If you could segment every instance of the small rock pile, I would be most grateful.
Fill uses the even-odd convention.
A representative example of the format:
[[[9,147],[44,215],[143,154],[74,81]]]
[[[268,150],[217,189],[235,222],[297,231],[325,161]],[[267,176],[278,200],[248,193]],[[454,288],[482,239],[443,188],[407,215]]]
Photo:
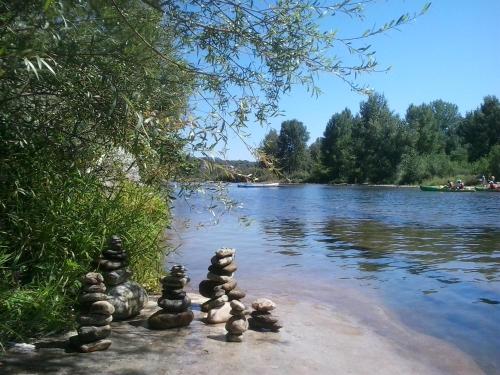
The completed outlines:
[[[207,313],[207,317],[206,322],[210,324],[214,324],[227,322],[231,317],[230,313],[231,307],[228,301],[244,298],[246,293],[236,288],[237,284],[234,279],[233,275],[237,268],[236,262],[234,260],[236,250],[231,248],[221,248],[215,252],[215,256],[211,258],[211,265],[208,269],[207,280],[203,280],[199,285],[199,291],[201,295],[211,299],[201,305],[201,310]]]
[[[108,297],[105,293],[106,289],[103,276],[98,273],[91,272],[86,274],[82,280],[83,285],[79,299],[80,307],[80,313],[77,319],[79,326],[77,330],[78,334],[69,338],[69,342],[72,347],[82,352],[89,352],[105,350],[111,345],[111,341],[106,339],[111,333],[111,328],[109,324],[113,321],[112,315],[114,311],[113,305],[107,301]]]
[[[232,316],[226,323],[225,328],[228,332],[226,335],[226,340],[229,342],[242,342],[242,336],[244,332],[248,329],[249,324],[246,318],[245,313],[245,305],[238,300],[234,300],[230,302],[231,309],[230,313]]]
[[[268,330],[274,332],[278,332],[282,327],[278,317],[272,315],[271,311],[276,308],[276,304],[272,301],[268,299],[264,298],[259,298],[252,303],[253,310],[249,319],[249,325],[251,329],[260,330]]]
[[[181,265],[174,265],[171,269],[169,275],[161,278],[162,288],[162,295],[158,300],[158,306],[162,308],[148,318],[149,327],[153,329],[165,329],[182,327],[190,324],[194,317],[193,312],[189,309],[191,305],[191,301],[183,289],[189,280],[186,274],[186,269]]]
[[[148,299],[146,291],[139,284],[128,280],[133,273],[127,268],[128,262],[128,256],[126,252],[123,248],[122,241],[119,236],[113,235],[109,242],[108,248],[103,251],[102,254],[96,262],[98,267],[102,272],[105,282],[109,287],[108,292],[109,300],[115,308],[115,312],[113,316],[114,320],[123,320],[138,315],[145,305]]]

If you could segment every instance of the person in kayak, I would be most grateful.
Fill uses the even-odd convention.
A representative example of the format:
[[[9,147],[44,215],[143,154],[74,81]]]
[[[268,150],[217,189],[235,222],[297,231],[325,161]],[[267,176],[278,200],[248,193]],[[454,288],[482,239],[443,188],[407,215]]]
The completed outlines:
[[[452,181],[448,180],[447,182],[447,186],[446,187],[451,190],[455,189],[454,188],[454,185]]]
[[[457,180],[456,186],[456,190],[463,190],[464,188],[464,182],[463,184],[462,180],[458,179],[460,180]]]

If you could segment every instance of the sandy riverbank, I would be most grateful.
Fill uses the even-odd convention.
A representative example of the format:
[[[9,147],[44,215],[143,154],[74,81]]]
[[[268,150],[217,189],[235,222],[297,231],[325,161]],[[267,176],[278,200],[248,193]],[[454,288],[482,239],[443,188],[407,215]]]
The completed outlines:
[[[199,303],[205,300],[200,295],[192,294],[195,319],[189,328],[165,331],[150,331],[146,326],[146,318],[157,308],[153,299],[141,315],[129,321],[113,323],[112,346],[108,351],[89,354],[69,353],[64,350],[64,336],[40,342],[36,351],[29,354],[9,353],[0,367],[0,372],[7,374],[115,374],[129,375],[150,374],[293,374],[478,374],[482,373],[475,363],[463,353],[441,341],[412,331],[395,320],[379,306],[373,306],[373,301],[363,301],[363,297],[339,290],[330,290],[343,306],[341,310],[307,300],[280,296],[271,296],[278,305],[277,313],[283,319],[284,329],[279,333],[246,332],[243,344],[224,342],[224,325],[207,326],[201,320],[202,314],[199,310]],[[356,305],[351,315],[344,312]]]

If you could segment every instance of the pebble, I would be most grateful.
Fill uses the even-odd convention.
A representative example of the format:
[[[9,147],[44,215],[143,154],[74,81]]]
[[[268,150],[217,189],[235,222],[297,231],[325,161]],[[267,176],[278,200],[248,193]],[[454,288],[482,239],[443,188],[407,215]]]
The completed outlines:
[[[222,306],[228,301],[228,297],[225,294],[217,298],[209,300],[203,303],[200,307],[202,312],[207,312],[212,309],[221,307]]]
[[[242,334],[247,330],[249,325],[247,320],[238,316],[233,316],[226,322],[225,329],[231,334]]]
[[[191,299],[187,296],[186,296],[182,299],[175,299],[173,300],[164,298],[160,298],[158,301],[158,306],[170,313],[179,313],[185,311],[191,304]]]
[[[230,302],[230,307],[231,305],[232,310],[239,312],[243,312],[245,309],[245,305],[241,302],[237,300],[234,300]]]
[[[109,325],[112,321],[112,316],[110,315],[96,314],[82,314],[77,318],[77,322],[82,326],[100,326]]]
[[[166,276],[161,278],[161,282],[164,287],[176,289],[181,289],[186,286],[187,282],[188,284],[188,279],[186,278],[180,278],[172,276]]]
[[[89,293],[103,293],[106,291],[106,287],[104,283],[99,283],[101,284],[89,284],[85,285],[82,287],[82,291]]]
[[[229,333],[227,334],[226,335],[226,340],[229,342],[242,342],[242,335],[231,334]]]
[[[104,275],[105,282],[108,286],[112,286],[120,284],[126,282],[132,274],[132,272],[125,268],[121,268],[123,269],[112,270],[114,271],[106,272]]]
[[[214,293],[214,288],[221,284],[222,283],[211,281],[213,280],[204,280],[200,282],[199,287],[199,293],[203,296],[207,298],[213,298],[215,297]],[[221,288],[218,290],[223,290],[225,293],[225,290]]]
[[[266,298],[259,298],[252,303],[252,307],[256,310],[260,312],[266,312],[274,310],[276,306],[276,304],[272,301]]]
[[[107,271],[110,271],[118,269],[123,268],[126,266],[126,262],[120,261],[113,261],[106,259],[100,258],[97,263],[99,269]]]
[[[246,295],[247,294],[243,291],[238,289],[232,289],[234,290],[230,290],[227,294],[230,301],[234,300],[238,300],[243,299]]]
[[[211,264],[208,268],[209,271],[213,273],[218,275],[231,276],[234,272],[235,271],[231,271],[225,270],[225,267],[220,267],[212,265]],[[229,267],[229,266],[230,265],[226,266]]]
[[[222,307],[214,309],[212,309],[208,312],[206,320],[208,324],[213,324],[224,323],[228,321],[231,317],[230,312],[231,309],[229,303],[226,302]]]
[[[279,322],[279,317],[268,313],[261,314],[254,311],[255,312],[250,313],[253,318],[261,323],[266,324],[274,324],[278,322]]]
[[[100,340],[90,343],[83,344],[79,346],[78,347],[77,349],[81,352],[86,353],[105,350],[109,348],[112,342],[109,340],[103,339],[105,340]]]
[[[108,250],[110,249],[106,250],[102,253],[105,258],[112,260],[122,261],[127,259],[128,257],[126,252],[122,251],[120,251]]]
[[[96,301],[90,305],[89,312],[89,313],[94,314],[108,315],[112,315],[114,313],[115,309],[113,305],[110,302],[106,301]]]
[[[237,284],[237,283],[233,278],[232,280],[228,282],[221,285],[220,286],[224,291],[228,292],[236,288]]]
[[[234,256],[236,250],[232,248],[221,248],[216,251],[215,254],[218,258],[223,258],[231,256]]]
[[[228,265],[233,261],[233,257],[217,258],[219,257],[215,256],[211,258],[211,262],[213,266],[214,265],[221,267],[224,267]]]
[[[194,318],[193,311],[189,310],[179,313],[173,314],[169,313],[164,310],[160,310],[149,317],[148,321],[149,327],[153,329],[167,329],[188,326]]]
[[[93,272],[89,272],[91,273],[87,273],[82,279],[82,283],[85,284],[100,284],[104,282],[104,280],[103,276],[99,273]]]
[[[249,319],[249,324],[250,328],[254,329],[259,330],[263,329],[268,330],[275,332],[277,332],[282,328],[282,324],[280,322],[276,322],[271,324],[263,323],[253,317]]]
[[[207,275],[207,279],[210,280],[222,283],[226,283],[232,281],[233,279],[232,275],[230,276],[217,275],[211,272],[210,271]]]
[[[78,335],[78,340],[82,343],[88,343],[106,338],[111,334],[111,325],[106,325],[104,326],[82,326],[77,329]]]
[[[184,290],[180,289],[176,289],[172,290],[163,290],[162,293],[162,297],[164,298],[176,300],[177,299],[182,299],[186,296],[186,292]]]
[[[105,301],[109,298],[106,294],[102,293],[87,293],[79,296],[79,302],[83,304],[94,303],[92,302],[101,301]]]

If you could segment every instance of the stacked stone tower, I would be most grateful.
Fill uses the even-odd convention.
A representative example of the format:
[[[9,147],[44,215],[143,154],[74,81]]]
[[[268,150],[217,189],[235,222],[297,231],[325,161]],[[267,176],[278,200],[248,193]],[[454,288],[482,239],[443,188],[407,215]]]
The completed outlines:
[[[230,313],[231,317],[226,323],[225,328],[228,332],[226,335],[226,340],[229,342],[242,342],[242,336],[244,332],[248,329],[248,322],[246,318],[245,313],[246,313],[244,304],[236,299],[230,302],[231,309]]]
[[[176,265],[171,268],[169,275],[161,278],[162,288],[162,294],[158,301],[158,305],[162,309],[155,313],[148,319],[149,327],[153,329],[165,329],[182,327],[190,324],[194,317],[193,313],[190,309],[191,301],[183,289],[189,280],[186,274],[186,269],[180,265]]]
[[[212,324],[227,322],[231,316],[230,313],[231,308],[228,301],[235,299],[241,299],[246,295],[243,291],[236,289],[237,284],[233,276],[237,268],[235,257],[236,250],[231,248],[221,248],[215,252],[215,256],[211,257],[211,265],[208,269],[207,279],[202,281],[199,285],[199,291],[201,295],[211,299],[201,305],[201,310],[207,313],[207,323]]]
[[[276,308],[276,304],[272,301],[268,299],[264,298],[259,298],[252,303],[253,310],[249,319],[249,325],[251,329],[260,330],[264,330],[268,331],[277,332],[283,327],[277,316],[273,315],[271,311],[272,311]]]
[[[82,352],[89,352],[105,350],[111,345],[111,341],[106,339],[110,335],[111,331],[110,323],[113,319],[112,315],[114,311],[114,306],[107,301],[106,288],[103,282],[104,278],[101,274],[92,272],[85,275],[82,280],[82,287],[79,299],[80,307],[80,312],[77,319],[79,326],[77,330],[78,334],[76,336],[72,336],[69,340],[72,347]]]
[[[108,287],[107,293],[109,297],[109,301],[116,308],[113,317],[116,320],[123,320],[138,315],[145,305],[148,299],[146,291],[138,284],[129,280],[132,273],[128,268],[128,257],[127,253],[123,248],[121,237],[115,235],[110,238],[108,246],[102,253],[96,262],[99,270],[102,270],[105,282]]]

